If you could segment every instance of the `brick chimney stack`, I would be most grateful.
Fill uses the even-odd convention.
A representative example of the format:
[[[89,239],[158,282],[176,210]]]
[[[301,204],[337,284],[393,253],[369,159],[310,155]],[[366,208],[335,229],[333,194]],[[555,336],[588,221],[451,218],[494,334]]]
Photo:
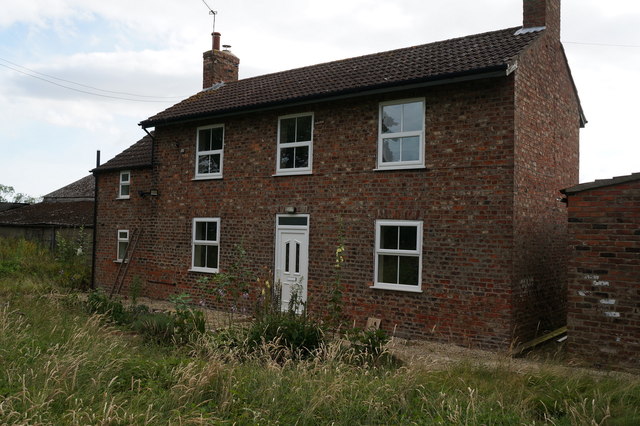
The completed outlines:
[[[561,0],[523,0],[523,28],[546,27],[546,31],[553,34],[559,41],[560,38],[560,26],[561,4]]]
[[[225,50],[220,50],[221,34],[217,32],[212,34],[212,50],[203,53],[203,89],[209,88],[217,83],[224,82],[229,82],[238,80],[239,63],[239,59],[229,51]]]

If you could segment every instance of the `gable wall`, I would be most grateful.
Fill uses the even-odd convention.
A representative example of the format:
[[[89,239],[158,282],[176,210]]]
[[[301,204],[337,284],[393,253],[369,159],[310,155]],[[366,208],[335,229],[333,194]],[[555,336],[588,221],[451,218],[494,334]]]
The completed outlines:
[[[342,276],[344,312],[361,327],[368,317],[382,318],[382,327],[404,337],[421,337],[485,347],[503,348],[509,345],[511,316],[513,145],[513,78],[500,78],[327,103],[156,128],[157,181],[160,194],[157,198],[114,203],[112,197],[100,198],[105,204],[99,223],[114,227],[104,234],[111,239],[100,240],[103,270],[114,263],[116,222],[135,220],[139,213],[149,224],[137,253],[141,260],[133,260],[128,277],[144,276],[146,294],[159,297],[184,291],[212,306],[218,304],[211,289],[202,289],[196,281],[207,274],[188,272],[191,262],[191,229],[193,217],[221,217],[221,269],[228,268],[234,259],[234,245],[241,244],[247,252],[248,265],[264,278],[272,279],[275,215],[284,212],[285,206],[295,206],[298,213],[310,213],[309,310],[321,316],[327,304],[328,284],[334,280],[334,258],[342,226],[346,251]],[[424,221],[422,280],[422,294],[373,289],[375,219],[407,219]],[[379,101],[426,97],[426,169],[375,172]],[[280,114],[314,112],[313,175],[275,177],[277,123]],[[193,181],[197,125],[225,124],[224,179]],[[105,176],[99,187],[117,186],[117,179]],[[119,210],[128,204],[138,211],[134,215]],[[101,285],[108,282],[107,275],[98,274]],[[221,304],[228,308],[235,302],[227,300]]]
[[[640,181],[582,191],[568,197],[570,243],[573,250],[569,265],[568,320],[568,350],[573,357],[582,359],[592,365],[640,369],[638,356],[640,346]]]
[[[515,320],[513,327],[515,340],[521,343],[565,325],[566,317],[566,263],[568,258],[566,205],[560,202],[560,189],[577,184],[579,160],[579,117],[578,102],[574,93],[568,67],[558,41],[546,34],[533,44],[519,61],[516,73],[516,122],[514,207],[515,211],[514,228],[515,244],[513,277]]]
[[[116,262],[117,254],[117,230],[129,230],[131,237],[134,230],[144,228],[145,232],[141,236],[137,249],[129,267],[128,281],[144,269],[145,278],[152,279],[146,276],[152,267],[146,268],[146,265],[155,265],[151,250],[147,247],[143,250],[139,250],[143,245],[150,246],[152,241],[148,231],[155,223],[154,211],[155,199],[149,196],[141,197],[138,191],[149,191],[152,186],[150,169],[132,169],[130,176],[130,199],[126,200],[117,199],[118,195],[120,174],[120,170],[103,172],[96,174],[97,184],[96,200],[97,206],[97,218],[94,230],[96,234],[96,258],[95,269],[96,285],[110,293],[115,282],[117,273],[120,263]]]

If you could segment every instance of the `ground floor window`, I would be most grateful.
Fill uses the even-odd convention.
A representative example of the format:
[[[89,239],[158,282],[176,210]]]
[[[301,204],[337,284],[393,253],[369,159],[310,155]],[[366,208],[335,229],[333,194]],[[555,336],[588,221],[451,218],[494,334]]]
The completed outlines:
[[[422,221],[388,220],[377,220],[376,225],[375,268],[374,288],[397,290],[412,291],[421,292],[422,239]]]
[[[219,254],[219,244],[220,222],[220,218],[193,218],[192,245],[192,270],[203,272],[218,272]]]
[[[129,230],[117,230],[117,256],[116,258],[119,262],[124,260],[129,243]]]

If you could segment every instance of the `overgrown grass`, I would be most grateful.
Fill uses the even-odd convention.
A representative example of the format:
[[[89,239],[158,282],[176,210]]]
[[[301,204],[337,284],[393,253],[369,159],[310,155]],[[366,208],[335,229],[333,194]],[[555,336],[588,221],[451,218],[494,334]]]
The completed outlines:
[[[49,291],[54,286],[70,289],[87,288],[91,274],[90,263],[90,253],[88,249],[88,236],[80,229],[75,241],[66,240],[58,234],[57,239],[59,244],[55,253],[32,241],[14,238],[0,238],[0,293],[11,294],[16,292],[31,293],[44,290]]]
[[[640,377],[616,373],[600,374],[541,366],[526,372],[513,372],[507,359],[503,365],[479,366],[474,362],[460,362],[441,370],[353,361],[378,337],[365,334],[356,350],[348,352],[338,343],[320,343],[313,351],[313,356],[297,357],[276,342],[266,342],[252,351],[245,351],[239,341],[242,332],[199,333],[197,338],[176,346],[154,344],[127,330],[110,325],[103,314],[90,314],[75,293],[59,294],[51,291],[51,286],[39,286],[30,275],[27,279],[28,291],[20,286],[25,283],[18,277],[11,288],[0,293],[0,424],[302,424],[551,424],[564,425],[640,423]]]
[[[430,371],[418,368],[373,368],[364,364],[346,362],[333,345],[322,347],[318,356],[304,360],[282,362],[268,349],[243,358],[234,356],[232,349],[222,350],[211,342],[214,337],[205,335],[187,347],[171,347],[147,344],[140,338],[106,325],[100,315],[88,315],[74,296],[54,297],[45,293],[38,296],[21,295],[3,302],[0,311],[0,418],[1,424],[148,424],[215,422],[310,424],[333,422],[337,424],[407,424],[411,423],[470,424],[637,424],[640,420],[640,380],[631,376],[597,376],[584,373],[558,373],[544,367],[534,373],[515,373],[504,367],[478,367],[468,363],[460,363],[443,371]]]
[[[33,242],[21,239],[7,238],[0,238],[0,284],[3,292],[9,294],[20,290],[20,288],[24,288],[27,293],[42,288],[41,281],[48,281],[56,272],[57,266],[50,252],[46,249]],[[16,278],[20,278],[20,286],[16,286],[17,282]]]

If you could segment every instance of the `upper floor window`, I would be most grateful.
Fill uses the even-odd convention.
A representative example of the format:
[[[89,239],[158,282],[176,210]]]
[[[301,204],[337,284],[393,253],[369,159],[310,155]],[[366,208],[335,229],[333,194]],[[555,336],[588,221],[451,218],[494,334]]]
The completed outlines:
[[[425,149],[424,130],[425,105],[423,99],[413,99],[400,101],[380,103],[378,151],[378,169],[391,169],[424,167],[424,153]]]
[[[277,174],[299,174],[310,173],[312,169],[313,127],[313,114],[302,114],[279,117],[277,153]]]
[[[119,191],[118,198],[123,199],[130,199],[130,186],[131,176],[130,171],[121,171],[120,174],[119,187]]]
[[[220,218],[196,218],[193,220],[192,243],[192,270],[203,272],[218,272],[219,252]]]
[[[196,153],[196,169],[195,178],[222,178],[223,162],[224,130],[224,125],[214,125],[205,127],[198,128],[197,134]]]
[[[116,261],[124,261],[125,257],[129,243],[129,230],[117,230],[117,252]]]
[[[376,225],[376,240],[375,279],[373,287],[394,290],[412,291],[417,292],[421,291],[422,237],[422,221],[388,220],[377,220]]]

